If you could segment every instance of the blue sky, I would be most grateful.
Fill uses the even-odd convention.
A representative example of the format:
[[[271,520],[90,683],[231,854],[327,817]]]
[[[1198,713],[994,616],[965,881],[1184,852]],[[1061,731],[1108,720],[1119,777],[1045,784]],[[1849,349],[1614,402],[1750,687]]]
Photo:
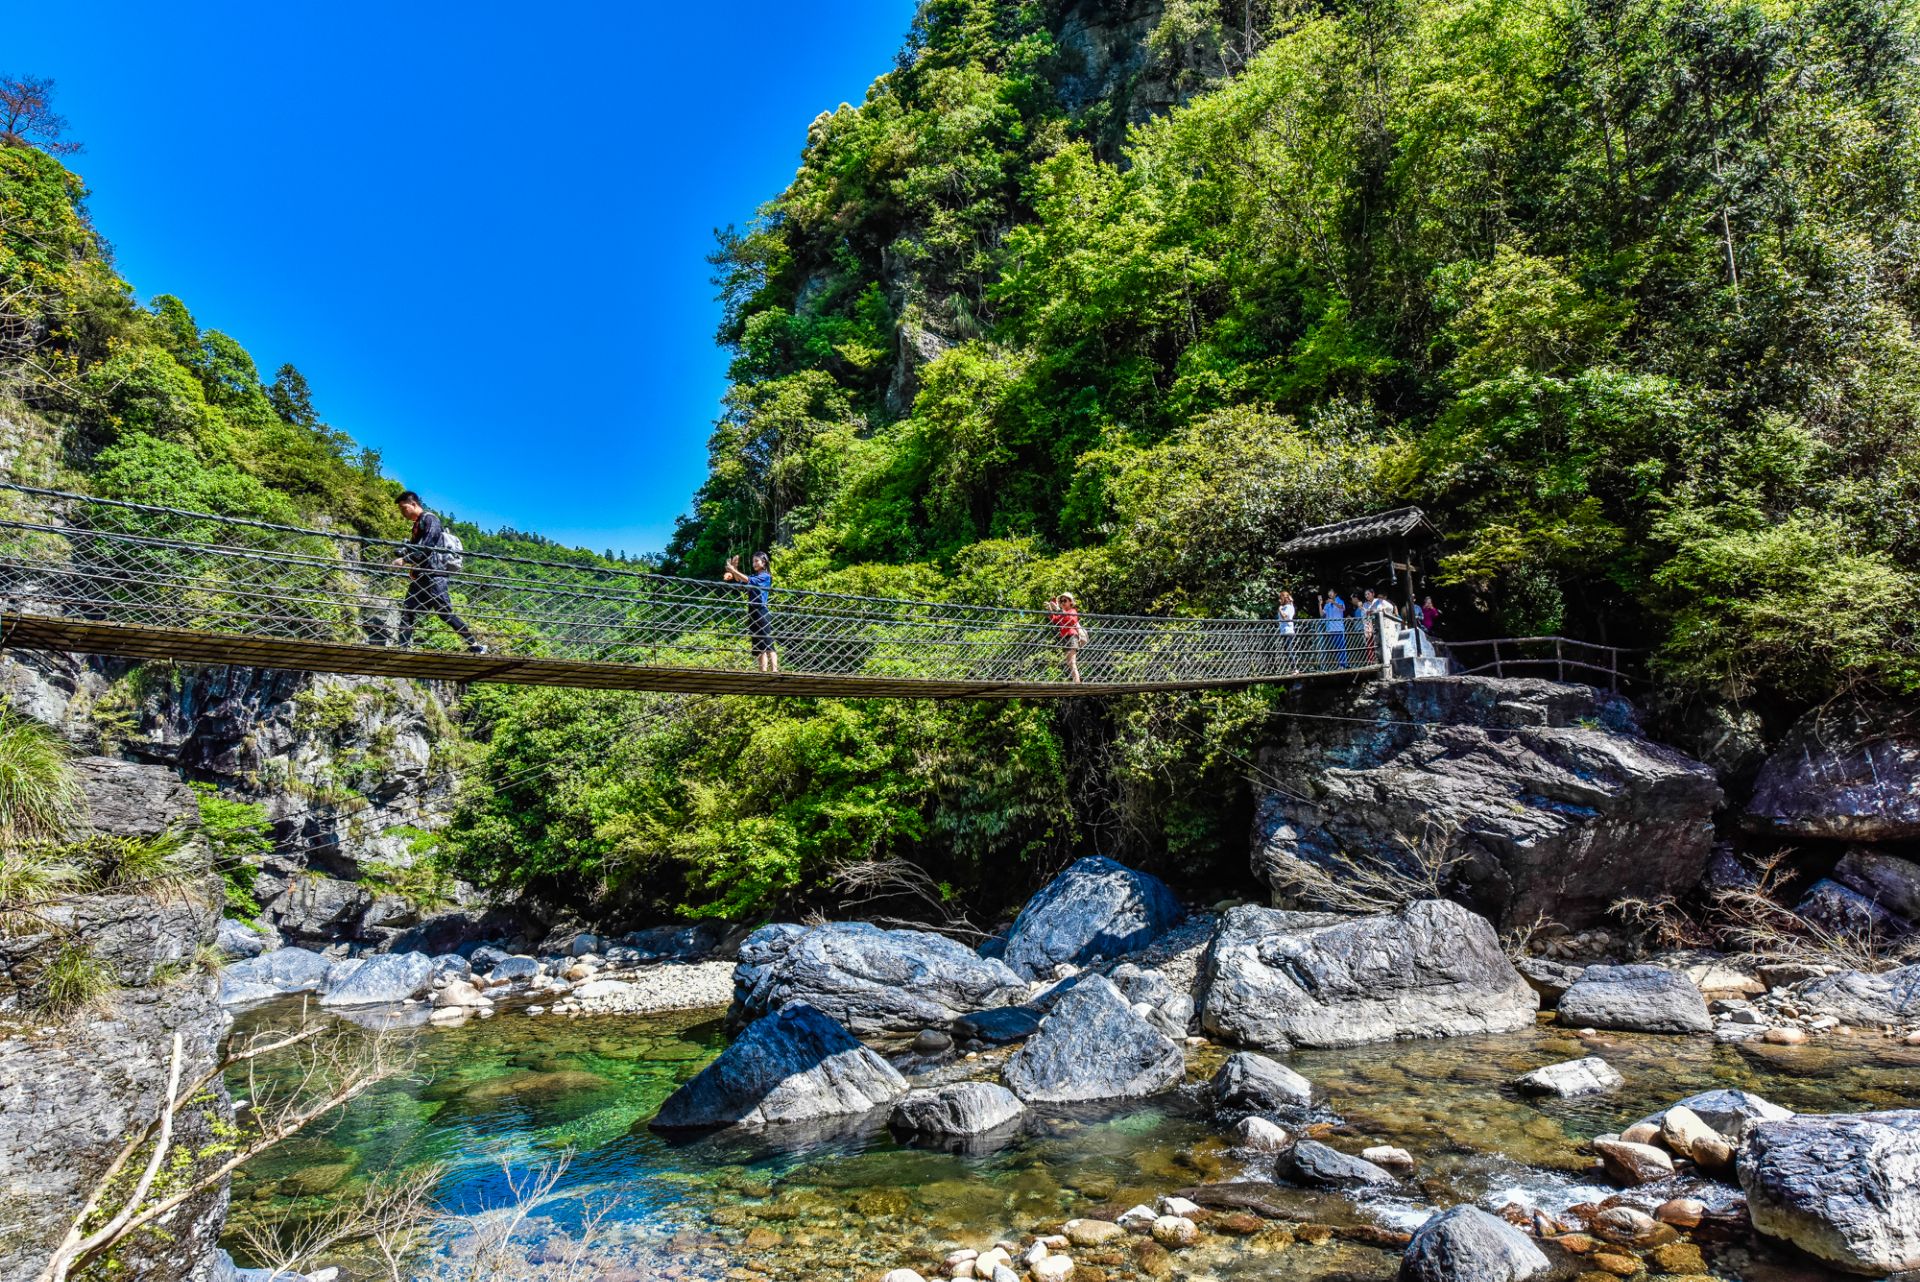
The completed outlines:
[[[705,473],[705,444],[724,388],[725,355],[712,342],[719,315],[705,260],[715,227],[744,222],[792,178],[810,119],[863,92],[892,62],[914,13],[913,0],[700,4],[305,3],[69,3],[10,7],[5,74],[49,76],[84,153],[68,162],[89,181],[94,219],[139,295],[178,294],[203,326],[225,330],[250,350],[265,374],[291,360],[309,377],[323,418],[383,453],[388,470],[442,508],[489,526],[509,524],[596,549],[658,550]]]

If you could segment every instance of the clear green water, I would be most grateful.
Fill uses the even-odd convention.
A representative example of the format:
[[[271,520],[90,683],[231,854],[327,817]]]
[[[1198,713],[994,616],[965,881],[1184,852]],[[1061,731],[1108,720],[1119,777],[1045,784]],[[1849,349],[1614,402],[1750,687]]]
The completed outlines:
[[[928,1268],[950,1249],[1055,1228],[1067,1218],[1121,1208],[1189,1184],[1260,1173],[1225,1147],[1193,1089],[1103,1113],[1041,1115],[1019,1142],[987,1154],[954,1154],[901,1146],[880,1126],[783,1147],[750,1136],[724,1135],[671,1143],[644,1126],[662,1100],[724,1046],[717,1012],[659,1017],[531,1018],[512,1011],[456,1029],[418,1029],[416,1071],[363,1096],[332,1126],[299,1138],[245,1168],[235,1180],[231,1243],[247,1224],[286,1223],[322,1210],[379,1171],[430,1160],[447,1166],[439,1194],[450,1209],[470,1214],[509,1200],[504,1163],[522,1173],[573,1149],[560,1191],[578,1196],[548,1205],[528,1229],[538,1259],[542,1237],[565,1243],[591,1207],[598,1277],[689,1279],[800,1275],[816,1278],[869,1278],[900,1263]],[[1506,1035],[1293,1054],[1288,1061],[1322,1088],[1344,1124],[1330,1139],[1339,1148],[1390,1142],[1410,1150],[1420,1167],[1403,1191],[1359,1206],[1331,1194],[1287,1193],[1287,1209],[1303,1223],[1341,1226],[1367,1222],[1411,1226],[1432,1207],[1509,1191],[1552,1209],[1597,1196],[1578,1145],[1703,1088],[1739,1085],[1801,1112],[1911,1106],[1920,1100],[1920,1049],[1865,1038],[1788,1048],[1621,1035],[1590,1046],[1555,1028]],[[1261,1240],[1224,1239],[1174,1258],[1174,1277],[1391,1278],[1398,1253],[1344,1240],[1287,1246],[1272,1234]],[[1625,1090],[1578,1102],[1527,1102],[1506,1085],[1523,1070],[1598,1050],[1626,1076]],[[1708,1251],[1717,1275],[1758,1281],[1829,1276],[1789,1258],[1737,1246]],[[1141,1260],[1115,1252],[1095,1261],[1111,1277],[1137,1276]],[[1190,1057],[1191,1079],[1203,1082],[1221,1054],[1209,1048]],[[240,1031],[288,1018],[271,1007],[245,1016]]]

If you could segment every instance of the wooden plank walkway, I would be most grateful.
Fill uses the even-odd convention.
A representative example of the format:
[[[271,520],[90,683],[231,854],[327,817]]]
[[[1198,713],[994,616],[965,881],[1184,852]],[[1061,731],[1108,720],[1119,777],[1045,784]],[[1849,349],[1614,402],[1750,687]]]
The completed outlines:
[[[218,666],[237,665],[319,673],[398,677],[455,682],[491,682],[597,689],[767,696],[1002,700],[1067,698],[1205,689],[1232,689],[1332,676],[1377,675],[1377,668],[1160,681],[1054,682],[1000,682],[852,675],[737,671],[381,647],[301,639],[241,636],[13,613],[0,613],[0,647]]]

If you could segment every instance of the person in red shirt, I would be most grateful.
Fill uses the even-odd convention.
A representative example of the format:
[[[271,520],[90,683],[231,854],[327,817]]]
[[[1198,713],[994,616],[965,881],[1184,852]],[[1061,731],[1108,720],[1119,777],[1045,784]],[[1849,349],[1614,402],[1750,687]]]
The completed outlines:
[[[1050,621],[1056,626],[1065,657],[1070,682],[1078,683],[1082,680],[1078,665],[1078,653],[1087,636],[1074,597],[1069,593],[1063,593],[1046,603]]]

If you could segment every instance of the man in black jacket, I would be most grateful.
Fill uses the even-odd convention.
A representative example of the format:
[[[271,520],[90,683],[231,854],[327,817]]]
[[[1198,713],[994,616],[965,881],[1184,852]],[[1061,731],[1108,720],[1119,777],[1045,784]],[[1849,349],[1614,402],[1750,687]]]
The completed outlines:
[[[424,611],[441,617],[474,654],[485,654],[487,648],[477,640],[468,626],[454,611],[448,588],[444,524],[437,515],[426,509],[419,495],[409,489],[399,495],[396,502],[400,510],[412,523],[412,536],[393,564],[412,566],[401,608],[397,642],[400,648],[411,647],[417,617]]]

